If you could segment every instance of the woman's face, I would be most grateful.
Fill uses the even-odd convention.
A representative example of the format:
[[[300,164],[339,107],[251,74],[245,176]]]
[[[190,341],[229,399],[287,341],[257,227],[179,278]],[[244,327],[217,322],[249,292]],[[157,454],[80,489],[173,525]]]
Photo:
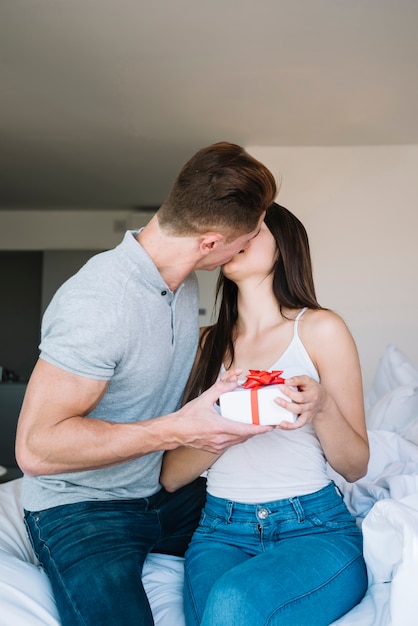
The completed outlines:
[[[222,271],[226,277],[235,282],[248,277],[257,277],[264,278],[271,273],[277,259],[278,253],[275,240],[264,221],[261,226],[259,234],[250,241],[246,249],[241,251],[222,267]]]

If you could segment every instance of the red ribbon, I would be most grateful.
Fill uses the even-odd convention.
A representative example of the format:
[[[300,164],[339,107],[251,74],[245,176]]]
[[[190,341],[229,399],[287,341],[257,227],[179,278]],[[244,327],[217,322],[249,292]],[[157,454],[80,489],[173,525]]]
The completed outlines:
[[[252,423],[259,425],[260,423],[258,400],[258,389],[263,388],[261,387],[277,384],[281,384],[285,383],[285,379],[281,377],[283,370],[264,371],[266,370],[249,370],[249,374],[246,381],[241,385],[245,388],[250,390],[250,399],[251,405]]]
[[[277,384],[285,384],[285,379],[281,377],[283,370],[274,370],[270,371],[260,370],[249,370],[249,374],[246,381],[244,382],[242,386],[247,389],[253,389],[260,388],[264,386],[272,385]]]

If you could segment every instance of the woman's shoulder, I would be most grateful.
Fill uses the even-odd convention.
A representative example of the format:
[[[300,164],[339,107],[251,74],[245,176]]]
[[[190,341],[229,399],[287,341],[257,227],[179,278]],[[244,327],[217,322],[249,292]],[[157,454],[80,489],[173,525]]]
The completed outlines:
[[[307,309],[300,319],[299,332],[307,337],[316,338],[320,341],[329,341],[344,334],[349,333],[347,325],[343,318],[333,310],[327,309]]]
[[[328,367],[329,363],[333,363],[333,368],[337,364],[341,364],[341,359],[350,363],[357,353],[354,339],[347,325],[341,316],[332,310],[326,309],[309,309],[301,318],[298,330],[299,337],[309,354],[322,380],[324,370],[324,366]]]

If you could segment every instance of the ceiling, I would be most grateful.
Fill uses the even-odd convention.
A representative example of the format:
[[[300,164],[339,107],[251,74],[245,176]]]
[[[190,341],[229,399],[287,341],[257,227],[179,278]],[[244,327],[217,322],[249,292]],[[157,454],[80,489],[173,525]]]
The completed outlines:
[[[181,165],[198,149],[215,141],[228,140],[244,145],[292,146],[418,144],[418,1],[412,0],[0,0],[0,204],[2,208],[59,207],[117,208],[157,206],[163,201]]]

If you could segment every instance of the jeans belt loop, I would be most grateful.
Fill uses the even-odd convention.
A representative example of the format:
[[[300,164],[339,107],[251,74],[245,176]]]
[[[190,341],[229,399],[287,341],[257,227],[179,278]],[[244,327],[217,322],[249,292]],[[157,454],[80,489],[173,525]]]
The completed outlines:
[[[296,514],[298,522],[300,523],[305,521],[305,513],[300,501],[299,498],[295,497],[296,498],[290,498],[290,502]]]
[[[226,505],[227,520],[226,520],[228,524],[230,524],[233,511],[233,503],[232,501],[228,501]]]

